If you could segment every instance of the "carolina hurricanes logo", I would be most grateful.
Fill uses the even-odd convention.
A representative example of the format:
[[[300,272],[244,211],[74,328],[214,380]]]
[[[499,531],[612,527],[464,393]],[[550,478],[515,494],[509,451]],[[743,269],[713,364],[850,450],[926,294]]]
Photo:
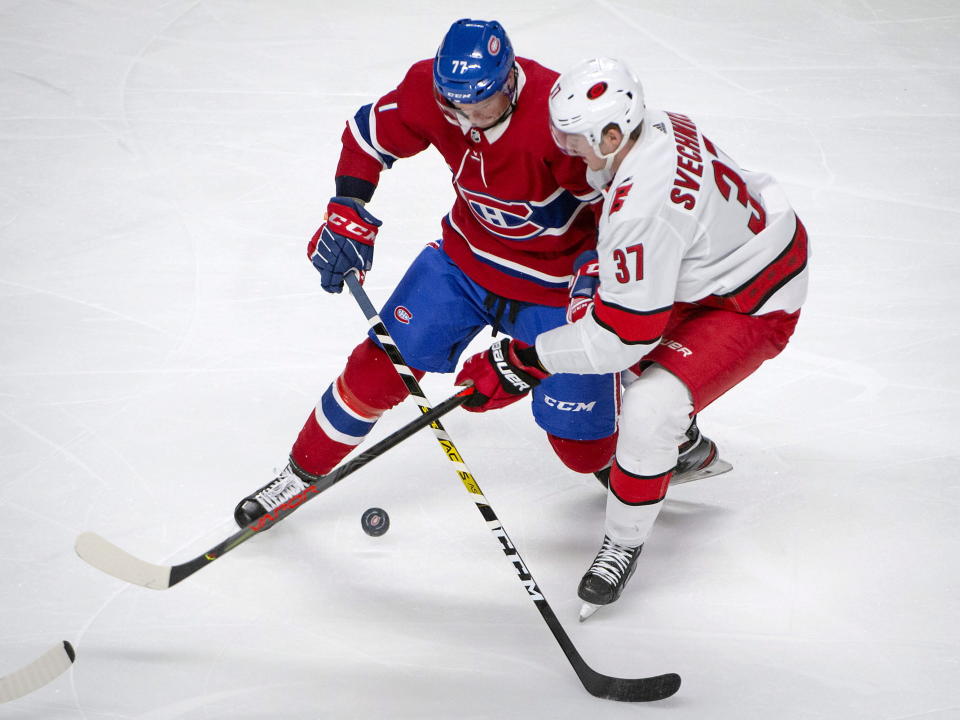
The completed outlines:
[[[546,228],[530,219],[534,212],[529,203],[514,201],[506,201],[459,187],[457,188],[479,223],[487,230],[495,235],[513,240],[524,240],[539,236]]]
[[[400,322],[404,324],[409,324],[413,317],[412,311],[401,305],[398,305],[394,311],[394,317]]]
[[[596,83],[588,89],[587,94],[588,99],[597,99],[605,93],[608,87],[607,82],[601,81]]]
[[[488,42],[488,51],[490,55],[495,56],[499,54],[501,45],[499,39],[495,36],[491,36]]]

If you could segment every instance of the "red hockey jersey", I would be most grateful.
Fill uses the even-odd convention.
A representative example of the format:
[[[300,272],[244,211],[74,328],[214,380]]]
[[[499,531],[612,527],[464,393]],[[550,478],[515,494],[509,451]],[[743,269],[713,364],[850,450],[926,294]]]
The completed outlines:
[[[443,249],[470,278],[488,290],[506,298],[552,306],[565,306],[573,259],[596,244],[596,215],[589,206],[601,200],[601,194],[587,183],[583,161],[562,154],[551,139],[546,97],[558,74],[530,60],[518,57],[517,97],[515,110],[503,121],[486,131],[475,128],[440,109],[433,87],[432,59],[413,64],[400,85],[374,103],[362,107],[347,125],[336,175],[358,178],[376,184],[382,170],[390,168],[397,158],[411,157],[433,144],[451,169],[456,198],[453,208],[442,220]]]

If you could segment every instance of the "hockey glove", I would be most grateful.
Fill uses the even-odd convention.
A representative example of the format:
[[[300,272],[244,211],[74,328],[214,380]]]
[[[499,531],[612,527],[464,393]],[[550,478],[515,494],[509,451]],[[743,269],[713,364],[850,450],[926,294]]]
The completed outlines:
[[[344,274],[354,270],[362,272],[371,269],[375,237],[382,222],[373,216],[354,198],[335,196],[329,202],[325,222],[314,235],[307,247],[308,257],[321,275],[321,284],[324,290],[334,293],[342,292]]]
[[[580,254],[574,262],[574,276],[571,282],[569,294],[570,298],[567,309],[566,318],[568,323],[575,322],[587,314],[593,306],[593,297],[599,285],[599,265],[597,251],[589,250]]]
[[[470,380],[474,382],[475,393],[462,405],[467,411],[483,412],[504,407],[520,399],[550,374],[540,366],[535,348],[514,339],[505,338],[491,345],[490,349],[474,355],[468,359],[456,378],[456,384],[461,385]]]

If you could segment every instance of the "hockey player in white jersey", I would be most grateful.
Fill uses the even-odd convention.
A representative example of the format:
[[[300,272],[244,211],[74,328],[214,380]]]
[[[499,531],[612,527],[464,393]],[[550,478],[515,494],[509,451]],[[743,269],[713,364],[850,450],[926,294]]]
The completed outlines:
[[[585,603],[580,619],[619,597],[658,516],[678,460],[678,445],[696,435],[695,415],[782,350],[793,333],[807,290],[807,233],[772,177],[743,170],[684,115],[645,107],[642,86],[622,61],[598,57],[581,63],[559,77],[551,91],[549,107],[554,140],[566,153],[580,157],[588,164],[591,183],[604,192],[596,263],[583,263],[574,285],[593,274],[600,280],[592,300],[575,321],[539,335],[533,346],[506,339],[467,360],[456,381],[473,380],[481,409],[492,409],[516,400],[551,373],[605,373],[621,371],[634,382],[625,385],[616,455],[610,472],[602,547],[579,585],[578,594]]]

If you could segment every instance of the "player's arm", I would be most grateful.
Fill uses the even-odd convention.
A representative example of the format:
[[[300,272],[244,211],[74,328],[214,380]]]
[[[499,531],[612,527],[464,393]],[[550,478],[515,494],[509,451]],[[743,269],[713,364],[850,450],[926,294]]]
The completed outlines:
[[[683,243],[666,223],[655,217],[621,221],[609,224],[598,248],[599,285],[591,307],[577,320],[538,336],[535,346],[539,363],[550,373],[594,374],[620,371],[636,363],[659,343],[673,305],[683,252]]]
[[[574,321],[539,335],[533,347],[512,338],[500,340],[489,349],[468,359],[455,379],[458,384],[472,383],[476,391],[462,406],[467,410],[481,412],[506,406],[520,399],[542,380],[554,373],[601,374],[621,371],[633,365],[658,344],[671,312],[682,255],[682,243],[666,225],[655,219],[618,223],[617,241],[605,233],[597,258],[599,283],[593,283],[591,257],[578,269],[571,287],[571,304],[568,311]],[[576,302],[584,296],[580,290],[596,288],[592,306]],[[646,243],[653,251],[649,259],[656,267],[656,274],[648,274],[647,257],[641,252]]]
[[[417,98],[417,79],[411,80],[409,75],[399,86],[376,101],[361,107],[347,123],[341,138],[342,147],[335,178],[338,195],[358,198],[364,202],[370,202],[382,171],[391,168],[397,159],[415,155],[429,146],[429,141],[417,128],[419,115],[434,108],[421,108],[423,98]]]
[[[373,103],[364,106],[349,120],[342,136],[342,147],[335,178],[336,194],[329,202],[324,223],[313,236],[307,247],[308,257],[321,275],[321,286],[329,292],[341,293],[344,274],[353,271],[365,272],[372,267],[374,241],[382,223],[364,205],[371,200],[383,169],[389,169],[398,158],[411,156],[426,148],[430,142],[416,129],[417,105],[415,95],[409,86],[415,66],[400,85]]]

